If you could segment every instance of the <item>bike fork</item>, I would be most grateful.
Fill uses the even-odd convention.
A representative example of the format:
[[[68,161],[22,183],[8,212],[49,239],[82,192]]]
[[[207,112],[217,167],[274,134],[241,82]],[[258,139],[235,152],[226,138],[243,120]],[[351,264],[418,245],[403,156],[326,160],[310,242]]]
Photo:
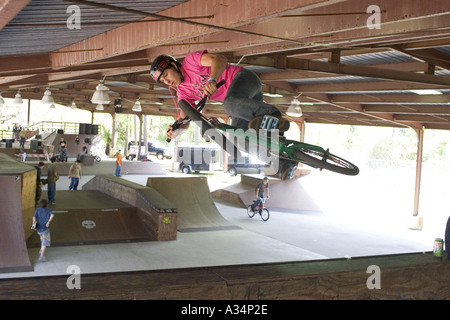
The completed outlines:
[[[329,147],[325,152],[323,157],[321,161],[324,163],[326,163],[328,159],[330,153],[329,151]],[[320,171],[324,170],[322,169],[324,168],[320,168]]]

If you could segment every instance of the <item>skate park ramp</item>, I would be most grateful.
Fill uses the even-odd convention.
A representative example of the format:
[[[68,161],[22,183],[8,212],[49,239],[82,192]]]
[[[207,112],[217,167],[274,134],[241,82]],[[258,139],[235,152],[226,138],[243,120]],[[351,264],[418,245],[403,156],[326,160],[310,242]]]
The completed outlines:
[[[31,234],[32,217],[34,213],[35,196],[36,188],[36,170],[32,167],[16,161],[12,158],[4,154],[0,154],[0,184],[1,188],[0,197],[0,273],[7,272],[21,272],[33,270],[28,254],[26,244],[26,240]]]
[[[300,173],[290,180],[285,181],[269,176],[269,192],[270,196],[265,203],[266,207],[271,208],[291,210],[318,211],[323,211],[314,200],[309,196],[307,191],[302,185],[301,178],[310,172],[307,169],[304,173]],[[255,189],[259,182],[263,180],[264,176],[260,174],[250,175],[241,175],[241,181],[232,185],[217,190],[212,193],[213,198],[224,200],[238,205],[245,208],[254,202],[256,194]]]
[[[239,227],[232,224],[223,217],[218,210],[212,198],[206,177],[156,177],[148,178],[147,182],[147,186],[156,190],[177,207],[178,211],[178,232],[194,232],[205,231],[228,230],[240,229]]]
[[[61,246],[128,242],[149,241],[154,240],[139,216],[135,208],[121,201],[95,190],[79,190],[75,191],[57,191],[56,196],[57,204],[50,206],[54,214],[54,218],[51,223],[50,227],[52,246]],[[27,241],[28,247],[40,247],[40,238],[35,232]]]

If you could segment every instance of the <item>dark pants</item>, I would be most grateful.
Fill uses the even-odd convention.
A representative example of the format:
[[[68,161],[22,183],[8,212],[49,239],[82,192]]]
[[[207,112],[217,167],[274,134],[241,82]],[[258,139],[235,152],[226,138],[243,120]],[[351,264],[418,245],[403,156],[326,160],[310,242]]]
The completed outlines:
[[[69,185],[69,190],[77,190],[77,189],[79,182],[80,178],[72,177],[71,180],[70,187]]]
[[[52,203],[55,202],[56,187],[56,183],[48,183],[47,187],[48,191],[48,202]]]
[[[41,189],[40,182],[37,182],[36,185],[36,189],[35,202],[37,205],[41,197],[42,191]]]
[[[226,97],[223,104],[224,111],[232,117],[232,125],[246,130],[248,127],[248,122],[258,116],[271,114],[279,110],[275,106],[263,102],[263,95],[260,78],[252,71],[245,69],[243,69],[236,74],[228,89]]]

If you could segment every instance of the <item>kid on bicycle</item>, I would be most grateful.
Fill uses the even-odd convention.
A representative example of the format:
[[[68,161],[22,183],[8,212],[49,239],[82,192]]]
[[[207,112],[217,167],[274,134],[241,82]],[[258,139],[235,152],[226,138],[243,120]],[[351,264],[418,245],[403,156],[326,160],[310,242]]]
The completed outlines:
[[[267,193],[266,199],[270,197],[269,192],[269,184],[267,175],[263,180],[259,182],[255,189],[256,193],[256,198],[257,200],[253,202],[252,209],[253,211],[259,206],[263,203],[261,199],[265,198],[265,193]]]

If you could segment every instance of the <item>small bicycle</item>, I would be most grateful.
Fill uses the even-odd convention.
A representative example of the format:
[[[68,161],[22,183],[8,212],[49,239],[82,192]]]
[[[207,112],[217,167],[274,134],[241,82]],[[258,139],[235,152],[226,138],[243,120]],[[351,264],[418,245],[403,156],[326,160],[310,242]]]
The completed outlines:
[[[250,218],[253,218],[256,213],[259,213],[260,216],[263,221],[267,221],[270,217],[270,213],[268,209],[264,206],[264,204],[267,198],[261,197],[263,198],[259,198],[260,202],[255,208],[253,208],[254,204],[247,206],[247,213]],[[254,203],[257,201],[258,200],[254,200]]]

